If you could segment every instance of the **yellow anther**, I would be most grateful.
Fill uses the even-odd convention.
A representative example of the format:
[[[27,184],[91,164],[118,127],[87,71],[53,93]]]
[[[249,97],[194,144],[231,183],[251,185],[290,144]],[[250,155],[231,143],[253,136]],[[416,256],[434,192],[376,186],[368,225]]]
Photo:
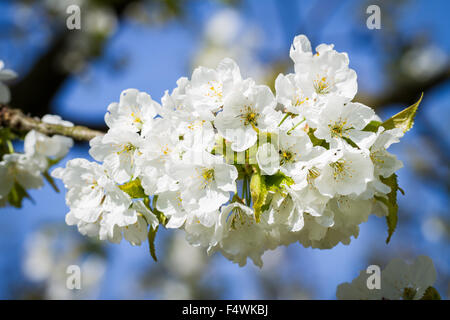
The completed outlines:
[[[346,135],[349,130],[354,129],[351,127],[346,127],[347,123],[347,120],[345,120],[339,119],[339,120],[333,123],[331,123],[327,126],[330,128],[330,132],[331,136],[335,137],[339,137],[341,138]]]
[[[244,125],[250,125],[255,128],[258,124],[257,119],[258,121],[259,115],[259,114],[255,112],[251,106],[244,106],[244,108],[240,110],[241,114],[239,116],[244,121]]]
[[[135,123],[141,123],[142,125],[142,120],[140,119],[138,115],[135,114],[135,112],[132,112],[131,115],[133,118]]]
[[[341,159],[329,165],[333,168],[333,177],[336,181],[339,178],[344,178],[342,177],[349,175],[347,176],[352,177],[351,173],[349,169],[346,165],[346,161],[343,159]]]
[[[123,148],[122,150],[117,152],[117,154],[128,153],[132,152],[137,149],[136,148],[136,147],[129,143],[124,145],[123,144]]]
[[[315,90],[318,94],[325,94],[329,93],[330,85],[327,81],[327,79],[326,77],[322,77],[321,79],[314,80],[313,83]]]
[[[162,147],[161,150],[162,151],[164,155],[168,155],[169,154],[171,150],[170,149],[167,145],[166,145]]]
[[[214,169],[203,169],[201,173],[201,175],[204,180],[204,182],[203,187],[207,187],[205,186],[209,184],[214,180]]]

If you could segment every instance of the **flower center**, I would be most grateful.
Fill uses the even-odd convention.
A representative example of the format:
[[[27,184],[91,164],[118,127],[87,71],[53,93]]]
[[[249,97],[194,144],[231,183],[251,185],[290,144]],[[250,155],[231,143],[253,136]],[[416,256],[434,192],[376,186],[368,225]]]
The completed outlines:
[[[383,165],[385,161],[384,160],[382,157],[383,157],[383,153],[382,150],[378,150],[370,153],[370,158],[376,167],[379,167]]]
[[[295,94],[292,100],[292,105],[298,107],[302,105],[304,103],[310,99],[307,97],[302,97],[301,94]]]
[[[230,224],[230,228],[234,230],[239,229],[246,226],[247,227],[252,226],[250,225],[254,224],[254,220],[242,211],[242,209],[238,207],[234,207],[230,216],[231,221]]]
[[[319,170],[316,168],[314,167],[310,169],[309,168],[307,176],[307,180],[309,184],[312,184],[313,182],[320,174]]]
[[[129,143],[124,145],[123,144],[123,148],[122,150],[117,152],[117,154],[128,153],[130,153],[137,149],[136,148],[135,146]]]
[[[134,112],[132,112],[131,115],[133,119],[133,122],[137,124],[141,124],[143,123],[140,117]]]
[[[281,165],[295,161],[294,160],[295,154],[290,151],[281,151],[280,149],[279,153],[281,157],[280,164],[281,162]]]
[[[216,82],[210,82],[212,81],[208,82],[208,92],[207,90],[206,96],[214,98],[219,101],[223,98],[222,85]]]
[[[259,114],[254,111],[251,106],[244,106],[244,108],[240,110],[241,112],[240,116],[244,121],[244,125],[249,126],[247,125],[257,126],[258,124],[258,122]]]
[[[204,183],[203,187],[207,187],[206,186],[214,181],[214,169],[203,169],[201,173],[201,175],[204,181]]]
[[[339,119],[339,120],[333,123],[328,124],[328,128],[329,126],[331,136],[336,138],[337,137],[341,138],[345,135],[346,135],[349,130],[353,129],[353,127],[346,127],[347,123],[347,120],[345,120]]]
[[[171,150],[170,149],[167,145],[163,146],[162,146],[161,150],[164,155],[168,155],[169,154]]]
[[[326,77],[321,77],[323,78],[319,78],[313,81],[314,88],[317,94],[326,94],[330,92],[330,85]]]
[[[194,130],[198,128],[201,128],[204,124],[207,121],[203,120],[197,120],[192,122],[186,127],[190,130]]]
[[[334,170],[333,175],[334,180],[339,180],[337,179],[343,178],[348,175],[349,177],[353,177],[352,176],[349,169],[346,165],[346,161],[343,159],[341,159],[337,161],[330,164],[329,163],[330,167]]]
[[[98,182],[94,179],[91,185],[91,189],[93,190],[98,186]]]

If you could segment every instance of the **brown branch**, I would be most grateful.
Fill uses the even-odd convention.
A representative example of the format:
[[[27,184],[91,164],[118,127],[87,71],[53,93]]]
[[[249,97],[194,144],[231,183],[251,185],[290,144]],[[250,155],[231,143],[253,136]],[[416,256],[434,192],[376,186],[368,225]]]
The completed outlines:
[[[25,112],[31,112],[35,115],[40,116],[50,113],[50,106],[55,94],[59,91],[66,79],[70,76],[70,72],[62,68],[60,63],[61,57],[69,42],[72,38],[69,30],[64,29],[60,32],[55,34],[46,52],[35,61],[33,66],[30,71],[23,76],[18,82],[12,84],[10,87],[12,99],[11,104],[17,108],[21,109]]]
[[[21,110],[9,108],[8,106],[0,104],[0,127],[10,128],[14,132],[20,134],[24,134],[32,130],[34,130],[50,136],[58,134],[81,141],[88,141],[97,136],[104,135],[104,132],[95,130],[82,126],[64,127],[66,126],[44,123],[38,118],[25,115]]]
[[[422,92],[426,93],[449,80],[450,80],[450,64],[432,77],[421,81],[410,81],[409,83],[394,85],[390,88],[380,95],[372,95],[361,92],[358,93],[354,100],[355,101],[363,103],[376,109],[380,109],[389,105],[396,104],[411,105],[416,101]]]

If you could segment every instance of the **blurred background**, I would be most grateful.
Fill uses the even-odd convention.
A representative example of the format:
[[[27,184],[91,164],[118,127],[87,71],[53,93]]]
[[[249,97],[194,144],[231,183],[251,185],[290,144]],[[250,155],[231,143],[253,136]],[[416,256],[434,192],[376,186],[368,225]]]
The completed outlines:
[[[141,0],[128,1],[116,0],[0,0],[0,57],[8,68],[14,69],[20,76],[11,86],[12,98],[11,105],[37,116],[49,113],[58,114],[70,121],[105,131],[103,117],[110,102],[118,101],[122,89],[135,88],[148,92],[156,100],[160,100],[165,90],[172,90],[180,76],[189,76],[196,65],[214,66],[224,57],[234,57],[245,77],[252,76],[259,82],[271,86],[278,73],[293,71],[288,49],[295,35],[305,33],[314,47],[323,42],[334,43],[336,50],[349,53],[351,68],[357,71],[359,90],[356,99],[376,109],[382,119],[386,119],[417,100],[423,90],[424,96],[413,128],[400,143],[390,148],[405,164],[398,173],[400,185],[407,194],[399,197],[399,225],[389,245],[384,244],[387,234],[385,220],[374,216],[360,226],[360,236],[347,246],[339,245],[331,250],[306,249],[297,244],[266,252],[263,258],[264,267],[260,270],[251,263],[241,268],[217,254],[211,257],[187,244],[182,232],[160,230],[156,239],[158,262],[151,260],[147,244],[135,248],[124,242],[118,245],[93,241],[79,235],[75,228],[64,225],[64,217],[67,211],[63,194],[56,194],[50,186],[30,193],[36,203],[25,201],[22,209],[1,208],[0,216],[0,299],[91,299],[334,299],[337,285],[351,280],[370,264],[384,266],[394,257],[412,259],[422,254],[432,257],[438,274],[436,288],[446,300],[450,292],[450,217],[449,212],[450,34],[450,1],[403,0],[399,1],[340,1],[223,0],[219,1]],[[82,290],[66,290],[66,266],[78,264],[82,270]],[[66,27],[66,8],[72,4],[80,5],[82,29],[69,31]],[[375,3],[381,8],[381,29],[368,30],[366,8]],[[87,144],[77,144],[66,159],[81,157],[89,158]]]

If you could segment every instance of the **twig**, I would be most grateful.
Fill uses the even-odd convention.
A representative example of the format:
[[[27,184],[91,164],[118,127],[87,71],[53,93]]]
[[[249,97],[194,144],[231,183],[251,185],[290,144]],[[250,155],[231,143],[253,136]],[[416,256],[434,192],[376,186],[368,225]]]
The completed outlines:
[[[95,130],[82,126],[67,127],[60,125],[50,124],[43,122],[38,118],[25,115],[21,110],[9,108],[8,106],[0,104],[0,127],[5,127],[9,128],[14,132],[20,134],[24,134],[32,130],[34,130],[50,136],[58,134],[81,141],[88,141],[97,136],[104,135],[104,132]]]

